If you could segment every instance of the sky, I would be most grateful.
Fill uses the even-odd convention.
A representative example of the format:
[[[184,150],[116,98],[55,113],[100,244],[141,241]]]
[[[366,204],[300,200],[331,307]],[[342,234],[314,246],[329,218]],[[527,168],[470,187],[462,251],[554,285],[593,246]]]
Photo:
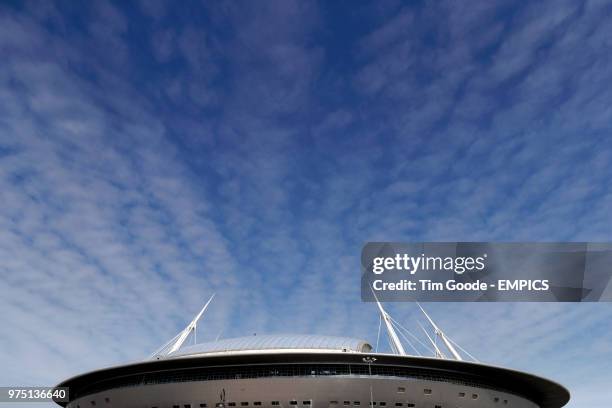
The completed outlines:
[[[509,2],[505,1],[365,2],[236,1],[166,3],[153,0],[121,2],[1,2],[0,16],[0,385],[50,385],[87,370],[143,359],[183,328],[213,292],[217,295],[197,332],[200,341],[259,333],[308,333],[357,336],[376,342],[378,319],[375,306],[360,301],[360,250],[367,241],[612,241],[612,4],[604,1]],[[572,391],[571,408],[608,408],[612,397],[612,304],[441,303],[424,305],[440,326],[456,341],[483,362],[529,371],[559,381]],[[416,330],[419,316],[413,303],[387,304],[395,319]]]

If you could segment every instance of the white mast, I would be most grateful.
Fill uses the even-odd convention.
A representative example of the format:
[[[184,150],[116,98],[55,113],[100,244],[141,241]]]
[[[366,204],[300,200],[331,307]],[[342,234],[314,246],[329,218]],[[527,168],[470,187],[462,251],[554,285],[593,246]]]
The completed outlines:
[[[402,356],[407,355],[402,345],[400,340],[395,331],[391,323],[391,319],[387,312],[383,308],[381,304],[372,289],[372,292],[376,301],[382,318],[385,324],[389,338],[390,338],[392,347],[393,347],[397,354],[402,355]]]
[[[437,345],[429,335],[425,329],[420,323],[421,322],[417,322],[434,348],[436,357],[441,358],[446,358],[446,357],[442,352]]]
[[[455,359],[461,361],[463,360],[459,353],[456,350],[452,344],[448,339],[442,330],[438,327],[424,310],[417,301],[417,304],[432,326],[435,332],[443,341],[448,350],[449,350]]]
[[[167,354],[171,354],[180,348],[191,332],[196,330],[198,320],[199,320],[213,299],[215,295],[214,293],[198,314],[189,324],[178,336],[176,341],[171,345],[169,350]]]

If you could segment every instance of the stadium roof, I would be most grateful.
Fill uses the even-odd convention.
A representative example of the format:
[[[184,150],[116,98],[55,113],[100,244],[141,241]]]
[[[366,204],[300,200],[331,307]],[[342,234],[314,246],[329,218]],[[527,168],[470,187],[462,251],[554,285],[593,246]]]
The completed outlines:
[[[254,350],[326,350],[339,351],[368,352],[372,349],[371,345],[364,340],[346,337],[322,336],[318,335],[252,335],[254,336],[224,339],[212,342],[201,343],[190,346],[185,346],[166,357],[184,356],[198,354]]]

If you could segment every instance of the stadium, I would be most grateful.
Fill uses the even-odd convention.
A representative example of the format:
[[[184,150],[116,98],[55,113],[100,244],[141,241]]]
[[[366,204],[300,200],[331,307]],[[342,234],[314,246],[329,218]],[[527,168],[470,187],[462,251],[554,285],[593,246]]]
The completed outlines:
[[[381,320],[386,329],[392,353],[377,353],[367,341],[353,338],[312,335],[260,335],[220,340],[184,346],[185,340],[195,331],[197,323],[212,300],[212,297],[188,326],[145,361],[89,372],[64,381],[56,387],[69,387],[69,402],[55,401],[65,408],[350,408],[358,407],[379,408],[476,408],[487,407],[520,408],[560,408],[570,400],[569,392],[562,386],[550,380],[527,373],[465,360],[458,348],[470,356],[447,336],[423,310],[433,330],[433,337],[424,331],[434,356],[411,355],[406,352],[398,334],[408,341],[407,332],[378,304]]]

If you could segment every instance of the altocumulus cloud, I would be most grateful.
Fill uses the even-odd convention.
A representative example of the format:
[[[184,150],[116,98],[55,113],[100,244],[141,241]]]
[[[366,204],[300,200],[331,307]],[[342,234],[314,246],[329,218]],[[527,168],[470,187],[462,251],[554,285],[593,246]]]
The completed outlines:
[[[227,250],[227,242],[210,218],[207,200],[188,181],[188,172],[177,157],[176,148],[165,138],[163,125],[127,86],[110,71],[101,71],[113,89],[110,93],[102,86],[84,81],[67,67],[78,50],[47,33],[31,19],[3,15],[2,51],[13,57],[2,66],[2,157],[0,165],[2,198],[2,232],[1,236],[3,325],[1,341],[8,352],[2,354],[3,380],[15,383],[46,383],[69,372],[72,352],[90,356],[87,366],[134,358],[151,349],[159,340],[158,329],[170,333],[176,330],[176,318],[182,319],[185,310],[191,310],[218,286],[234,287],[234,261]],[[94,345],[105,341],[111,348],[101,351]],[[66,55],[65,65],[55,60],[57,55]],[[201,275],[202,270],[215,270],[214,274]],[[218,317],[225,320],[223,308],[219,308]],[[127,323],[121,327],[116,326],[119,321]]]
[[[374,342],[378,321],[373,308],[359,301],[359,250],[367,240],[611,240],[611,160],[612,78],[611,7],[603,2],[556,2],[520,5],[503,2],[462,5],[451,1],[408,7],[393,3],[359,4],[348,12],[335,6],[294,1],[169,7],[160,1],[124,4],[99,1],[80,5],[33,3],[0,7],[0,223],[0,304],[3,316],[0,332],[0,384],[50,384],[81,371],[144,357],[180,329],[212,291],[219,294],[198,335],[204,338],[266,332],[310,332],[364,336]],[[568,385],[575,396],[571,406],[605,407],[609,403],[611,314],[607,305],[429,305],[429,309],[451,336],[480,359],[548,375]],[[409,325],[418,317],[410,305],[390,305],[393,315]]]

